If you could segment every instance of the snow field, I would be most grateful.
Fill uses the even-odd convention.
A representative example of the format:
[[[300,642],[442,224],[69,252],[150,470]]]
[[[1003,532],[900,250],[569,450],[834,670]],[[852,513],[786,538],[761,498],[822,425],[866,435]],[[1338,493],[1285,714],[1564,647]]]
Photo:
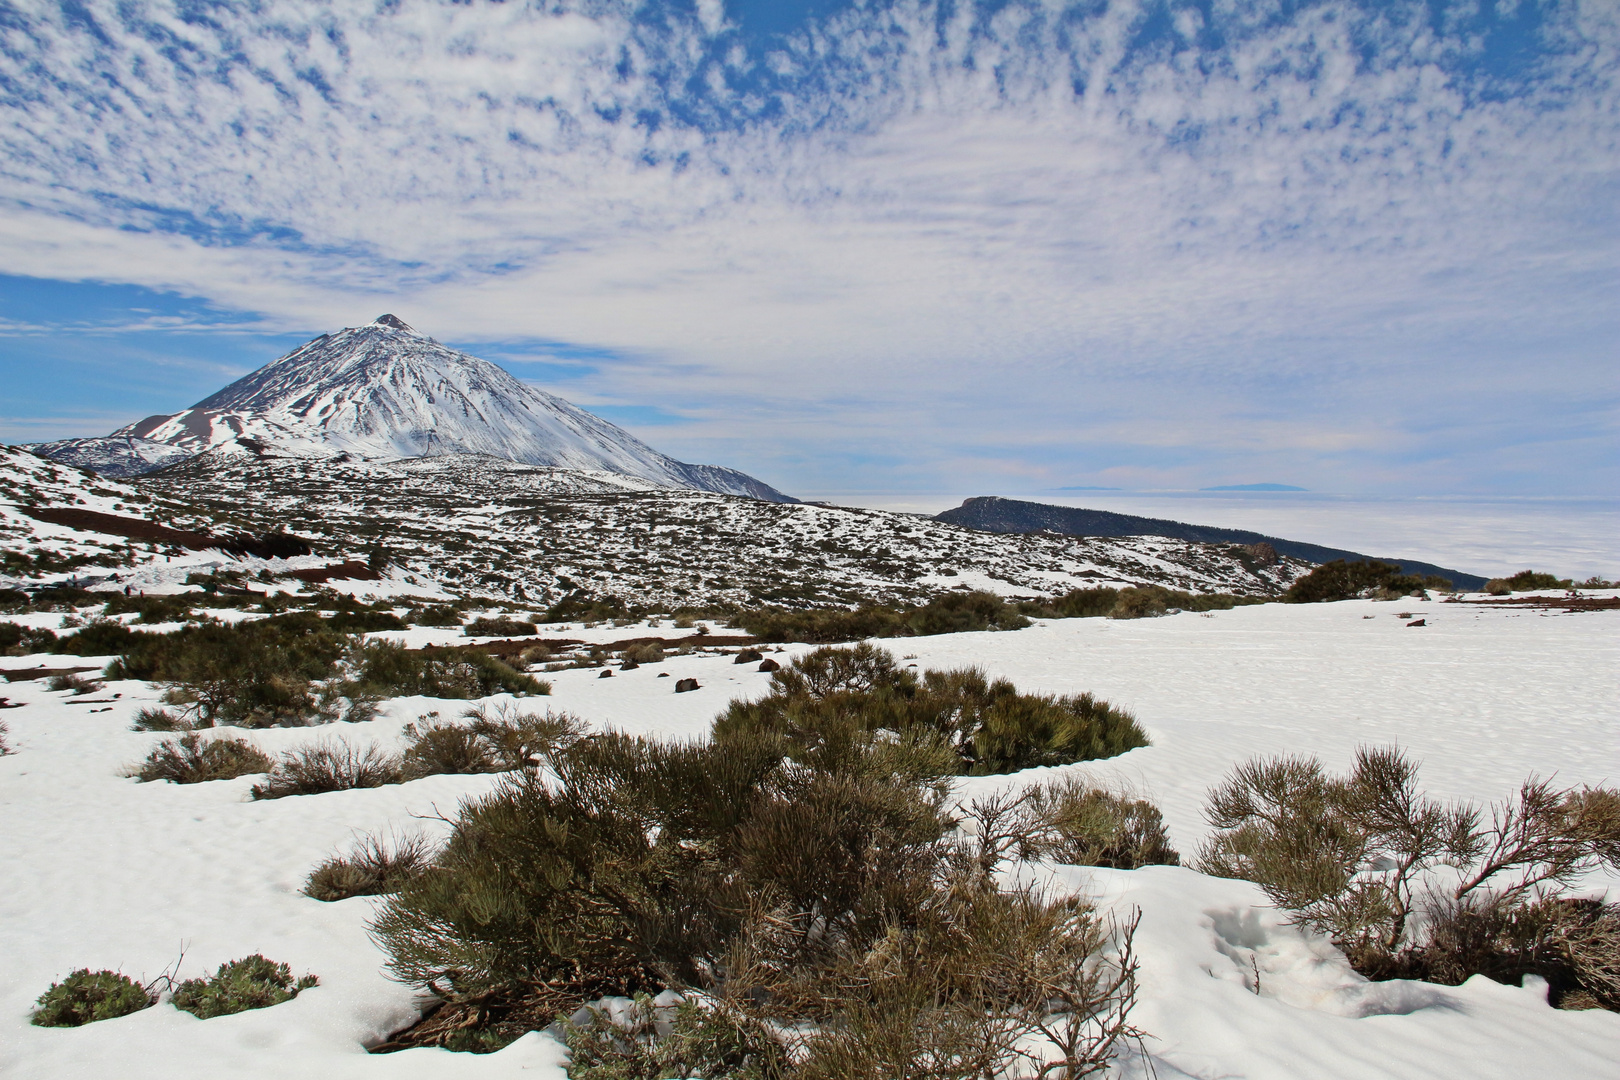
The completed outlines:
[[[459,800],[489,789],[495,777],[437,777],[376,789],[250,802],[251,778],[189,786],[138,784],[119,775],[163,737],[127,730],[134,711],[157,697],[144,683],[110,683],[97,699],[123,694],[104,714],[31,681],[6,687],[25,707],[2,712],[18,754],[0,760],[0,975],[0,1073],[16,1077],[496,1077],[562,1077],[556,1043],[534,1034],[487,1058],[426,1049],[373,1057],[362,1049],[413,1018],[413,991],[388,980],[364,928],[374,899],[321,904],[298,892],[311,868],[367,831],[442,833]],[[1529,772],[1555,773],[1562,784],[1613,782],[1620,777],[1620,613],[1555,614],[1412,601],[1270,606],[1135,621],[1061,620],[1019,631],[879,642],[923,667],[978,665],[1028,691],[1093,692],[1135,712],[1154,744],[1106,762],[962,781],[963,799],[1071,771],[1134,789],[1163,808],[1175,845],[1189,857],[1203,835],[1203,795],[1235,763],[1255,754],[1308,753],[1342,769],[1358,745],[1397,742],[1423,761],[1422,780],[1431,795],[1488,801],[1509,795]],[[1327,944],[1291,929],[1254,886],[1162,866],[1131,872],[1031,865],[1023,870],[1056,888],[1079,889],[1122,916],[1141,908],[1142,993],[1136,1014],[1157,1077],[1612,1077],[1620,1074],[1620,1015],[1553,1011],[1533,983],[1520,990],[1476,978],[1460,988],[1362,981]],[[38,1029],[26,1023],[35,996],[75,967],[111,967],[148,979],[172,964],[185,942],[184,978],[254,951],[320,976],[322,985],[281,1006],[201,1022],[166,1005],[79,1029]],[[591,668],[547,673],[554,695],[519,705],[567,710],[598,726],[666,738],[697,738],[731,697],[765,692],[769,677],[724,656],[690,655],[602,679]],[[452,720],[470,703],[413,698],[390,701],[378,721],[357,725],[220,733],[249,740],[269,753],[335,736],[397,746],[402,726],[431,709]],[[87,663],[77,657],[0,659],[7,668]],[[607,640],[637,636],[639,628],[595,628]],[[673,682],[689,675],[703,688],[677,696]],[[1121,1062],[1129,1075],[1150,1075],[1142,1059]],[[1428,624],[1409,629],[1402,611]]]

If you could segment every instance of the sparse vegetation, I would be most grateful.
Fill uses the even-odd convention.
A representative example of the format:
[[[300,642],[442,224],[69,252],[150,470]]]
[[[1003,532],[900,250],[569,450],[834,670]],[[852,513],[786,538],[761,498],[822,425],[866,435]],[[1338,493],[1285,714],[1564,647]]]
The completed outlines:
[[[54,675],[48,680],[47,689],[52,692],[71,692],[77,695],[83,695],[102,690],[102,684],[72,673]]]
[[[1069,779],[1033,788],[1025,796],[1018,837],[1020,858],[1040,858],[1062,863],[1130,870],[1149,865],[1179,865],[1180,855],[1170,845],[1159,809],[1150,802],[1092,787],[1081,780]]]
[[[1216,832],[1197,858],[1198,870],[1255,881],[1300,923],[1333,939],[1360,972],[1374,978],[1403,977],[1458,982],[1476,973],[1513,983],[1531,972],[1548,978],[1554,996],[1620,1009],[1620,906],[1570,897],[1571,884],[1599,865],[1620,869],[1620,792],[1605,788],[1560,789],[1531,777],[1516,796],[1489,809],[1489,823],[1476,806],[1430,800],[1417,788],[1417,765],[1395,749],[1361,749],[1348,776],[1331,776],[1312,758],[1279,758],[1246,762],[1212,793],[1207,815]]]
[[[252,788],[252,798],[263,800],[352,789],[377,787],[402,782],[401,760],[370,743],[361,748],[342,740],[330,740],[289,751],[276,761],[265,782]]]
[[[105,970],[95,972],[80,968],[52,986],[38,998],[30,1020],[34,1025],[50,1027],[73,1027],[126,1015],[145,1009],[156,1003],[157,998],[148,988],[121,973]]]
[[[167,732],[189,730],[190,726],[188,722],[167,709],[152,707],[142,707],[137,712],[132,725],[132,730],[150,732]]]
[[[391,840],[375,836],[364,837],[355,844],[348,854],[327,859],[311,872],[304,889],[305,894],[319,901],[331,902],[363,895],[379,895],[395,891],[409,878],[421,872],[431,862],[431,846],[426,837],[419,834],[402,839]]]
[[[1131,714],[1086,694],[1062,697],[1019,693],[1008,680],[991,680],[977,669],[917,674],[899,667],[889,652],[863,642],[851,648],[824,647],[799,657],[789,666],[771,674],[771,694],[757,701],[734,701],[715,722],[713,736],[722,741],[747,733],[768,732],[782,737],[800,759],[811,760],[879,747],[882,755],[905,758],[924,773],[1004,773],[1032,767],[1114,756],[1147,742]]]
[[[403,696],[416,695],[452,699],[480,698],[499,693],[544,695],[550,693],[550,685],[516,670],[495,657],[471,648],[429,648],[413,650],[387,642],[373,641],[358,647],[354,660],[356,686],[363,691],[381,696]]]
[[[173,997],[175,1007],[204,1019],[275,1005],[294,998],[302,991],[319,984],[314,975],[305,975],[295,981],[287,964],[272,962],[257,953],[222,965],[213,977],[185,980],[176,987]]]
[[[403,755],[403,775],[407,780],[437,774],[473,774],[533,768],[538,760],[579,737],[585,729],[584,722],[567,713],[527,714],[503,703],[492,707],[484,703],[463,713],[469,724],[443,724],[433,713],[405,729],[409,743]]]
[[[16,752],[10,745],[8,739],[10,733],[7,725],[2,721],[0,721],[0,757],[7,756]]]
[[[205,739],[191,731],[177,739],[167,739],[154,748],[144,761],[129,773],[143,782],[164,781],[185,784],[231,779],[246,775],[269,772],[272,767],[272,759],[251,745],[241,740],[226,738]]]

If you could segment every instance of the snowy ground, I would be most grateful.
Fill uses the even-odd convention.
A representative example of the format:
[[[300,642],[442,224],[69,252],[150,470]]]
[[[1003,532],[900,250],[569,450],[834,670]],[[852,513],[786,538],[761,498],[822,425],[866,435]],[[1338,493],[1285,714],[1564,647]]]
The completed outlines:
[[[413,1018],[411,990],[387,980],[364,926],[374,900],[322,904],[299,894],[309,869],[364,831],[443,829],[416,816],[444,812],[495,782],[489,777],[437,777],[382,789],[249,802],[250,778],[184,787],[133,782],[118,775],[161,738],[127,730],[133,711],[155,697],[143,683],[112,683],[86,701],[21,680],[3,691],[25,707],[1,711],[17,754],[0,760],[0,1048],[0,1073],[12,1077],[515,1077],[560,1078],[558,1046],[534,1034],[487,1058],[426,1049],[373,1057],[362,1048]],[[1358,745],[1398,742],[1420,759],[1430,793],[1486,801],[1506,795],[1531,771],[1571,784],[1620,780],[1620,612],[1552,614],[1410,600],[1298,606],[1272,605],[1140,621],[1062,620],[1021,631],[884,642],[926,668],[976,664],[1034,691],[1092,691],[1135,710],[1154,742],[1109,763],[1068,768],[1136,788],[1163,807],[1177,847],[1189,856],[1202,836],[1202,795],[1234,763],[1254,754],[1312,753],[1341,768]],[[1476,979],[1459,988],[1361,981],[1327,946],[1287,927],[1254,887],[1170,867],[1121,872],[1055,867],[1039,871],[1112,907],[1142,909],[1143,992],[1137,1013],[1157,1077],[1612,1077],[1620,1074],[1620,1015],[1553,1011],[1535,985],[1520,990]],[[255,951],[321,976],[321,986],[277,1007],[201,1022],[166,1005],[79,1029],[35,1029],[26,1022],[34,997],[74,967],[109,967],[150,978],[172,964],[184,945],[183,977]],[[768,677],[721,657],[692,655],[601,680],[594,669],[554,672],[551,704],[602,726],[672,738],[697,736],[732,696],[763,692]],[[268,751],[339,735],[394,743],[403,724],[432,708],[454,718],[466,702],[390,701],[381,720],[362,725],[240,733]],[[964,783],[965,795],[1044,777],[1039,771]],[[5,669],[84,664],[79,658],[0,658]],[[676,696],[673,681],[696,676],[703,689]],[[596,630],[611,637],[635,636],[635,628]]]

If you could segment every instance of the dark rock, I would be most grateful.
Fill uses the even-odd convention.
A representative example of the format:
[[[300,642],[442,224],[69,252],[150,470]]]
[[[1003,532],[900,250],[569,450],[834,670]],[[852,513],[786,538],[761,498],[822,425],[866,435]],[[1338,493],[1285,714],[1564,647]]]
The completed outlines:
[[[1422,627],[1426,625],[1426,621],[1421,618],[1406,624],[1409,627]]]
[[[762,655],[758,650],[750,649],[744,649],[736,654],[733,662],[738,665],[748,663],[758,662],[762,659]]]
[[[757,670],[761,672],[771,672],[779,670],[781,665],[773,659],[765,658],[760,664]]]
[[[599,674],[598,678],[608,678],[613,677],[614,673],[612,669],[604,668]]]
[[[656,677],[663,678],[670,677],[669,672],[662,672]]]
[[[675,693],[681,693],[699,690],[700,688],[698,681],[694,678],[685,678],[677,681],[675,688]]]
[[[640,665],[637,661],[630,659],[625,659],[620,667],[620,671],[628,671],[638,669]]]

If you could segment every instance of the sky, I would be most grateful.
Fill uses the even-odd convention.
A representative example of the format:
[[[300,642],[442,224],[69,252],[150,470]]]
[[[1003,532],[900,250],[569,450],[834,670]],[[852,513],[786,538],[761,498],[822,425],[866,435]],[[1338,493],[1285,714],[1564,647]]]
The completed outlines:
[[[679,459],[735,466],[793,492],[1081,498],[1087,490],[1178,491],[1265,483],[1374,498],[1610,499],[1620,492],[1620,3],[1596,2],[1207,0],[788,3],[234,0],[0,1],[0,441],[96,435],[151,414],[175,412],[315,335],[388,313],[615,421]]]

